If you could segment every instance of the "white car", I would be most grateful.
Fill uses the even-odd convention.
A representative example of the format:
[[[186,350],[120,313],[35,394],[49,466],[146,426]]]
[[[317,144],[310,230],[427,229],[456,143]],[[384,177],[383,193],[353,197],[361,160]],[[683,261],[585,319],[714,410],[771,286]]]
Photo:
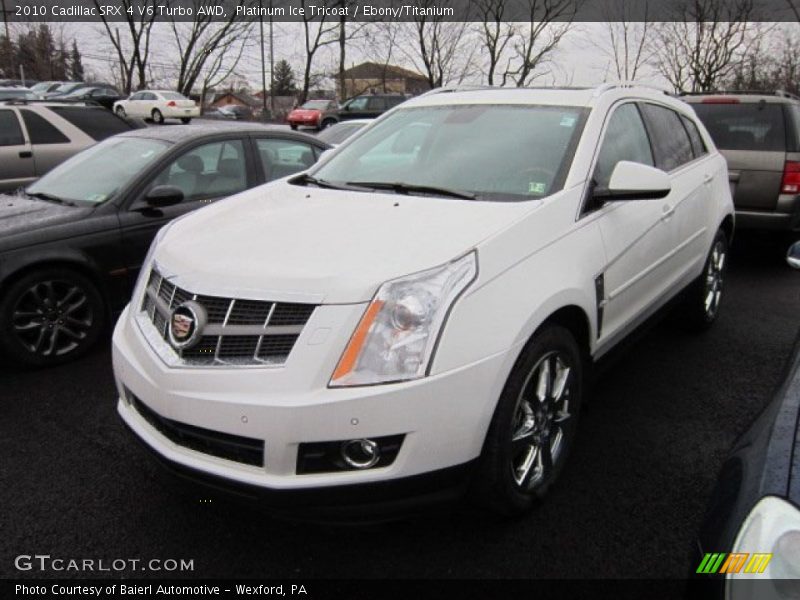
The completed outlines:
[[[133,93],[128,99],[116,101],[113,106],[114,112],[120,116],[137,117],[145,119],[152,119],[155,123],[162,124],[166,118],[180,119],[184,124],[188,124],[192,118],[200,117],[200,109],[194,101],[177,92],[164,90],[144,90]]]
[[[561,471],[574,440],[590,365],[671,299],[680,300],[686,325],[705,329],[717,319],[734,216],[726,164],[689,105],[647,88],[621,84],[583,90],[502,89],[438,90],[403,103],[302,174],[245,192],[177,220],[160,231],[145,262],[131,302],[119,320],[113,338],[113,360],[119,396],[118,412],[135,435],[172,466],[199,479],[246,489],[292,507],[358,502],[384,507],[408,499],[439,499],[466,489],[477,501],[504,514],[521,513],[546,492]]]

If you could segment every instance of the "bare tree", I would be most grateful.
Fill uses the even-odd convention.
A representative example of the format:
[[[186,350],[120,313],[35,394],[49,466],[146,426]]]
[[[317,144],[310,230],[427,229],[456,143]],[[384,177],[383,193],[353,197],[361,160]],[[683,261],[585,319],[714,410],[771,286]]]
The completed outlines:
[[[476,0],[475,6],[479,19],[478,33],[481,39],[482,48],[487,54],[485,70],[487,82],[491,85],[498,84],[503,86],[512,83],[519,87],[523,87],[542,74],[541,67],[545,65],[570,27],[582,0]],[[525,15],[526,21],[509,20]]]
[[[254,22],[249,20],[242,20],[236,17],[235,11],[230,11],[228,17],[223,22],[216,22],[211,14],[201,14],[200,9],[211,8],[217,4],[216,0],[192,0],[194,19],[190,22],[170,20],[171,28],[178,55],[178,73],[176,89],[185,95],[190,94],[198,80],[202,78],[207,82],[208,78],[202,75],[207,65],[211,65],[213,71],[224,71],[232,64],[238,64],[245,45],[249,42]],[[230,56],[234,59],[228,62],[225,56]]]
[[[763,29],[752,23],[757,14],[754,0],[691,0],[681,4],[671,22],[662,23],[654,28],[653,62],[657,69],[677,91],[699,92],[713,90],[722,81],[729,77],[736,66],[764,33]]]
[[[310,90],[323,75],[314,71],[315,58],[319,50],[325,46],[336,43],[339,39],[339,21],[331,21],[324,15],[312,15],[310,10],[307,6],[309,0],[299,0],[304,12],[302,18],[304,38],[304,63],[302,85],[299,101],[302,105],[307,99]]]
[[[121,86],[126,94],[133,90],[133,80],[136,75],[138,90],[146,87],[147,64],[150,53],[151,30],[154,22],[159,13],[158,7],[167,5],[167,0],[119,0],[124,21],[119,22],[125,32],[121,34],[115,21],[110,21],[100,9],[101,4],[100,0],[93,0],[105,31],[116,52],[119,61]]]
[[[593,44],[608,57],[617,79],[625,81],[635,80],[652,60],[652,49],[647,40],[652,32],[653,24],[648,18],[650,14],[650,4],[648,0],[633,5],[634,0],[609,0],[603,10],[605,34],[605,39]],[[635,21],[632,13],[638,8]]]

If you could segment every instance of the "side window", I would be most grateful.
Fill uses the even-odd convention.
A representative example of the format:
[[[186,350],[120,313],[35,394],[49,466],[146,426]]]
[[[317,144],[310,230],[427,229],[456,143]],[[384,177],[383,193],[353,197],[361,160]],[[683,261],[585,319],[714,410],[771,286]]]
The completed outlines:
[[[614,168],[621,161],[631,161],[647,165],[654,166],[654,162],[650,143],[639,111],[635,104],[629,103],[617,108],[612,114],[599,151],[594,173],[594,179],[598,188],[607,188]]]
[[[159,185],[170,185],[178,187],[183,192],[185,201],[205,199],[227,196],[247,189],[246,161],[243,142],[239,140],[227,140],[207,144],[197,147],[183,154],[169,163],[154,180],[152,187]]]
[[[690,140],[685,128],[682,123],[679,115],[674,111],[665,107],[646,103],[641,106],[647,120],[654,144],[656,166],[668,172],[677,168],[693,160],[694,156]]]
[[[99,141],[116,134],[131,130],[133,127],[107,109],[100,108],[77,106],[54,106],[48,108],[91,137],[95,140]]]
[[[359,97],[352,100],[348,105],[349,110],[353,111],[358,110],[364,110],[367,106],[368,97]]]
[[[386,110],[387,106],[386,105],[386,99],[382,97],[371,97],[368,102],[368,110],[379,110],[381,111]]]
[[[696,124],[689,118],[681,114],[681,118],[689,136],[693,152],[695,158],[702,156],[709,153]]]
[[[25,141],[16,114],[10,110],[0,110],[0,146],[12,146],[25,144]]]
[[[134,93],[129,99],[132,101],[136,101],[144,99],[142,97],[143,95],[145,95],[140,92],[136,92],[138,93]]]
[[[317,161],[314,151],[310,145],[305,143],[291,140],[262,138],[256,140],[257,153],[264,171],[265,181],[271,181],[309,168]]]
[[[30,138],[31,144],[35,145],[40,144],[52,144],[69,143],[69,139],[55,127],[45,119],[32,111],[22,109],[21,113]]]

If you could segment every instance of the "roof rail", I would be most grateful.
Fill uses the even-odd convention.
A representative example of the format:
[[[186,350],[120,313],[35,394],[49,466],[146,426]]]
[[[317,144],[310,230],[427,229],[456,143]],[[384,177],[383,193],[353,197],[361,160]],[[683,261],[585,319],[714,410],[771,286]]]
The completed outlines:
[[[750,95],[775,96],[800,100],[800,96],[796,95],[784,90],[779,89],[774,91],[758,90],[715,90],[704,92],[680,92],[679,96],[694,96],[717,95]]]
[[[657,91],[666,95],[670,95],[669,91],[663,87],[652,84],[633,81],[626,81],[622,81],[612,82],[608,82],[601,84],[595,88],[594,96],[597,97],[605,93],[614,89],[627,88],[645,88]]]

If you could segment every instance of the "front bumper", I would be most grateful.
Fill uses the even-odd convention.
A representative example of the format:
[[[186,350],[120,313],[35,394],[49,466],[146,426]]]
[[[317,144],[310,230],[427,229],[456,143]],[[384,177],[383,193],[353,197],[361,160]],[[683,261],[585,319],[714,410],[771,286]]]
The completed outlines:
[[[326,356],[335,359],[342,351],[334,340],[327,349],[312,343],[314,324],[308,326],[284,367],[250,368],[221,367],[185,369],[168,367],[152,350],[126,308],[118,323],[113,337],[113,361],[119,396],[118,413],[134,434],[163,460],[182,472],[272,496],[274,492],[345,489],[354,486],[384,483],[462,467],[480,456],[486,432],[505,378],[502,372],[508,361],[505,352],[465,367],[412,382],[330,390],[324,384],[333,368]],[[297,475],[299,444],[401,435],[405,438],[392,464],[368,469]],[[231,436],[239,436],[264,442],[263,466],[226,459],[172,441],[151,424],[130,400],[133,396],[163,419]],[[348,331],[363,310],[361,306],[331,307],[328,317],[321,313],[313,318],[338,320],[329,314],[345,315],[340,321]]]

